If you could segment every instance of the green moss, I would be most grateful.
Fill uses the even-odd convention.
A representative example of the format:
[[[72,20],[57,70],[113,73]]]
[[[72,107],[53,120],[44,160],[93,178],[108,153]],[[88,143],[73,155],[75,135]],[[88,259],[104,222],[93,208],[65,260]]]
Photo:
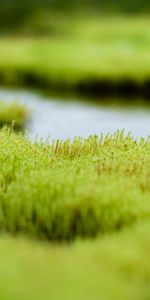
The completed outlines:
[[[1,101],[0,104],[0,126],[2,126],[7,124],[11,124],[15,127],[13,128],[23,128],[24,125],[27,118],[28,113],[27,112],[26,108],[22,105],[16,102],[10,103],[12,104],[7,104]]]
[[[122,132],[117,132],[114,136],[98,137],[96,136],[90,137],[83,142],[80,138],[75,139],[73,143],[69,141],[52,143],[35,142],[33,143],[21,134],[17,134],[7,129],[3,129],[0,133],[0,163],[1,167],[0,180],[0,230],[12,233],[22,233],[40,238],[45,238],[51,240],[71,240],[78,236],[85,237],[90,237],[118,230],[133,223],[138,220],[144,219],[150,216],[150,183],[149,179],[150,161],[149,150],[150,152],[150,141],[142,139],[138,142],[130,137],[129,135],[125,137]]]

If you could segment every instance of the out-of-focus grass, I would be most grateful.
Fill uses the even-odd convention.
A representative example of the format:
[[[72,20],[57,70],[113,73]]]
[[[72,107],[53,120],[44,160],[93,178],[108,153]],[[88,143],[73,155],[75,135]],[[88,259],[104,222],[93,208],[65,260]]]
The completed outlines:
[[[75,87],[83,81],[86,81],[88,86],[88,80],[109,80],[113,82],[118,82],[121,80],[133,80],[138,83],[144,81],[149,80],[150,74],[150,22],[148,18],[144,17],[113,17],[109,18],[101,18],[76,20],[60,22],[55,34],[42,38],[1,38],[0,43],[0,76],[1,82],[6,83],[26,84],[46,86],[45,85]]]
[[[27,112],[26,108],[22,105],[16,102],[13,102],[9,104],[7,104],[1,101],[0,104],[0,126],[5,125],[11,125],[11,124],[16,128],[23,128],[24,125],[27,118],[28,113]]]
[[[70,246],[64,245],[53,245],[40,243],[17,238],[1,237],[0,242],[0,297],[4,300],[47,300],[51,299],[58,300],[60,299],[65,300],[89,300],[93,299],[96,300],[100,299],[111,300],[119,299],[126,300],[148,300],[150,297],[150,262],[149,258],[150,246],[150,240],[149,236],[150,226],[150,222],[149,221],[138,224],[134,227],[129,229],[124,232],[93,241],[76,242]]]

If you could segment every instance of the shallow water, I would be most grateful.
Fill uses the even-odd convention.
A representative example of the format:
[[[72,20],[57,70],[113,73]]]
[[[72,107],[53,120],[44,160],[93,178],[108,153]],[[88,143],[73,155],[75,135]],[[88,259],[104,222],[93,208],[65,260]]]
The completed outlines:
[[[12,90],[0,89],[0,100],[9,102],[16,100],[19,102],[24,103],[32,112],[32,116],[31,120],[27,126],[27,130],[29,135],[33,140],[36,135],[40,138],[46,139],[49,135],[51,139],[67,139],[76,136],[86,137],[91,134],[110,133],[112,133],[119,129],[125,129],[125,132],[131,131],[132,135],[136,137],[147,137],[150,133],[150,109],[142,108],[134,108],[116,107],[92,104],[84,102],[80,102],[75,99],[71,99],[71,101],[59,101],[59,99],[50,98],[37,93],[24,90]]]

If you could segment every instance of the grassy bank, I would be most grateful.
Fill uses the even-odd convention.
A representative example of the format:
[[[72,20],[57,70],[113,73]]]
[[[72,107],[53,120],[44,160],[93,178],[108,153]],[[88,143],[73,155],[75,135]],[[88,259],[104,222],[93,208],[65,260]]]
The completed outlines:
[[[93,241],[77,242],[69,246],[65,245],[53,246],[49,244],[44,244],[31,241],[27,241],[21,238],[15,238],[1,237],[0,242],[0,254],[1,258],[0,263],[0,294],[2,299],[9,300],[24,300],[28,299],[45,300],[53,299],[57,300],[61,299],[66,300],[72,299],[87,300],[97,300],[101,299],[110,300],[118,299],[129,300],[148,300],[150,295],[150,265],[149,260],[150,240],[149,236],[150,226],[150,221],[139,223],[131,229],[124,232]]]
[[[19,129],[23,128],[28,115],[26,108],[22,105],[16,102],[14,102],[9,104],[3,103],[5,102],[0,101],[0,126],[6,125],[13,125],[14,128]]]
[[[110,94],[118,94],[123,95],[128,94],[149,95],[150,77],[150,22],[148,17],[119,17],[101,18],[95,17],[95,19],[74,19],[58,20],[45,38],[1,38],[0,43],[0,82],[3,84],[10,84],[34,86],[64,90],[76,90],[83,93]]]
[[[75,139],[73,143],[69,141],[62,142],[58,141],[52,144],[39,142],[33,143],[21,134],[17,135],[9,130],[5,129],[0,131],[0,163],[1,167],[0,184],[0,228],[2,232],[8,232],[12,234],[20,233],[39,238],[57,241],[62,240],[71,240],[77,237],[93,237],[100,234],[101,235],[118,230],[130,225],[139,220],[150,217],[150,184],[149,180],[150,158],[149,154],[150,148],[150,142],[143,139],[139,142],[131,138],[130,135],[124,137],[122,133],[117,133],[113,136],[99,137],[90,137],[83,142],[81,139]]]

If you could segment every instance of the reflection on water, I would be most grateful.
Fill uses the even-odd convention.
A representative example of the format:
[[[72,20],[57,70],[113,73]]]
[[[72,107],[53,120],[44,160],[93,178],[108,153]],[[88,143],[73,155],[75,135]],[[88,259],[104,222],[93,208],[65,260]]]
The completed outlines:
[[[143,108],[128,108],[106,107],[98,105],[99,106],[88,104],[90,103],[76,101],[73,98],[72,101],[61,101],[43,96],[23,90],[22,91],[8,90],[0,89],[0,100],[7,101],[7,102],[16,100],[25,104],[28,108],[32,110],[32,119],[27,126],[30,138],[34,138],[38,133],[38,137],[46,139],[49,135],[53,139],[57,138],[62,139],[72,138],[76,136],[86,137],[91,134],[111,133],[119,129],[125,129],[125,132],[131,131],[132,135],[138,137],[147,137],[150,133],[150,110]]]

